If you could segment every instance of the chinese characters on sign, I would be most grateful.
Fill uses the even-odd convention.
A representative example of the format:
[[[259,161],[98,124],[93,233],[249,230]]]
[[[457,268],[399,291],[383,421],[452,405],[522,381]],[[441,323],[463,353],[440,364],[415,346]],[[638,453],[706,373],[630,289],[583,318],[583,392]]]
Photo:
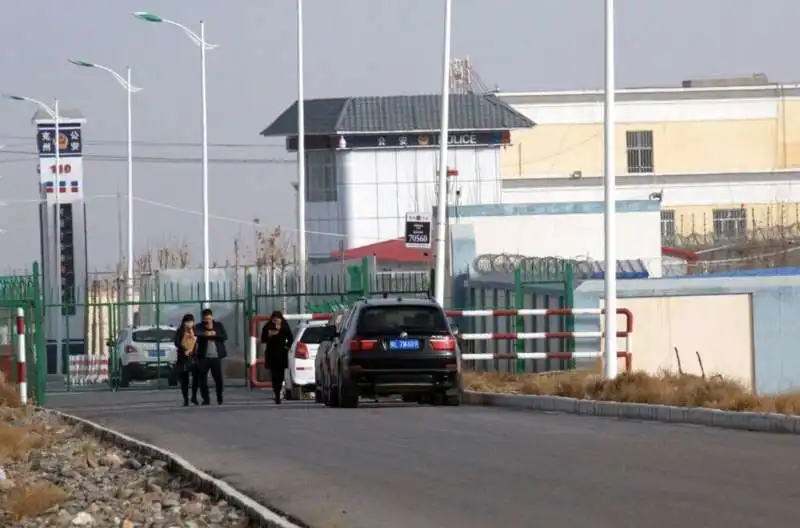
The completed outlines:
[[[338,136],[307,135],[305,139],[305,149],[310,150],[353,149],[427,148],[439,147],[441,135],[434,133],[393,133],[391,134],[361,134]],[[499,131],[459,131],[448,135],[448,145],[455,148],[502,147],[510,145],[510,131]],[[296,136],[289,136],[286,141],[288,151],[296,151],[298,141]]]
[[[59,156],[64,157],[76,157],[82,155],[82,130],[78,127],[66,125],[64,127],[60,127],[58,140],[56,141],[54,125],[39,125],[37,132],[37,140],[38,150],[40,157],[55,157],[56,142],[59,147]]]
[[[415,212],[406,214],[405,229],[405,246],[409,248],[429,249],[431,246],[431,227],[432,221],[430,213],[423,213]]]

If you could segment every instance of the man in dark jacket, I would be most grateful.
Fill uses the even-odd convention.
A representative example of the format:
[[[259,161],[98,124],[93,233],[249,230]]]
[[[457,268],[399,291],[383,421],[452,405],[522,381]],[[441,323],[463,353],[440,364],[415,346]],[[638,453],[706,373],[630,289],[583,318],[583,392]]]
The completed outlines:
[[[196,327],[195,333],[197,338],[197,372],[202,401],[202,405],[209,405],[210,397],[208,383],[208,373],[210,372],[214,382],[218,405],[223,403],[223,380],[221,360],[228,356],[225,343],[227,339],[227,333],[222,323],[214,320],[212,310],[204,309],[202,313],[202,324]]]

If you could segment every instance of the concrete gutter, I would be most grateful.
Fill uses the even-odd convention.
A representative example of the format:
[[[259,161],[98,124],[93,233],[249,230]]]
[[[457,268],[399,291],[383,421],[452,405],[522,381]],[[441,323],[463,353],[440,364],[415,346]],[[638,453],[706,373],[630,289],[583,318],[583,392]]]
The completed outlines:
[[[463,403],[469,405],[492,406],[537,411],[555,412],[588,416],[616,418],[673,423],[682,423],[721,428],[763,432],[800,434],[800,416],[772,413],[736,412],[702,408],[679,407],[675,406],[586,400],[553,396],[515,395],[470,391],[464,391]]]

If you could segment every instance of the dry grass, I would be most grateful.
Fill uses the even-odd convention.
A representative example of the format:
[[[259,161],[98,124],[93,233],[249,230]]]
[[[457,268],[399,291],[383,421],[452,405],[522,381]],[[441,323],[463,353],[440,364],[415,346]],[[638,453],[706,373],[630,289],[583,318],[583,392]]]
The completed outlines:
[[[677,406],[703,407],[734,411],[769,412],[800,415],[800,391],[772,396],[755,396],[738,382],[717,375],[707,378],[691,375],[681,375],[665,372],[659,375],[652,375],[641,372],[622,373],[614,380],[605,380],[595,371],[531,374],[487,373],[465,372],[465,388],[470,390],[513,394],[550,395],[593,400],[672,405]]]
[[[17,386],[0,377],[0,466],[8,470],[10,465],[27,459],[31,453],[51,445],[56,439],[56,435],[50,430],[40,425],[25,423],[35,409],[29,406],[20,406]],[[66,492],[49,482],[22,484],[12,488],[0,496],[0,510],[6,511],[15,521],[40,516],[52,507],[62,503],[68,499]]]
[[[51,508],[66,501],[69,497],[62,489],[48,482],[44,482],[25,487],[19,487],[11,489],[7,494],[3,503],[3,508],[7,510],[12,516],[16,520],[35,517],[41,515]]]

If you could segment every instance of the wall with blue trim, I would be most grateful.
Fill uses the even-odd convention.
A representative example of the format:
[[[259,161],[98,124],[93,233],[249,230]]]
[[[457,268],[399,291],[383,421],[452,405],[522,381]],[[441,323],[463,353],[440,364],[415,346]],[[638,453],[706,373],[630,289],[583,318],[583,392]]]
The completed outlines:
[[[773,276],[739,276],[628,280],[618,282],[618,297],[623,298],[634,298],[709,295],[750,294],[752,299],[753,353],[755,389],[760,395],[800,389],[800,275],[784,275],[777,270]],[[575,308],[598,308],[603,298],[603,281],[591,280],[583,283],[575,291]],[[575,331],[599,331],[599,321],[595,318],[577,318]],[[577,345],[577,350],[597,349],[598,343],[583,342]]]

